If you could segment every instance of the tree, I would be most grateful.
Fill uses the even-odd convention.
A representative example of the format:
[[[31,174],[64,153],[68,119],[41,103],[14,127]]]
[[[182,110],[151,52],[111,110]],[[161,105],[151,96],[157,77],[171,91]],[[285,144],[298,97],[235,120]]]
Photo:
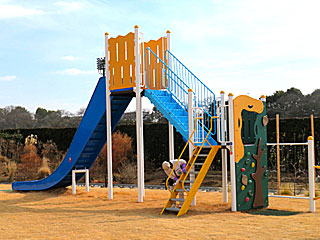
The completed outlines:
[[[320,91],[316,90],[310,95],[303,95],[299,89],[292,87],[285,92],[283,91],[277,91],[272,95],[267,97],[267,112],[270,117],[274,117],[277,113],[286,118],[299,117],[306,117],[313,113],[315,114],[320,112],[320,105],[318,104],[320,99]]]
[[[6,107],[5,121],[6,121],[7,128],[15,128],[13,129],[22,128],[31,128],[33,125],[33,121],[32,114],[23,107],[19,106],[15,107],[16,106],[8,106],[10,107]]]
[[[23,175],[28,179],[35,179],[38,171],[41,166],[41,159],[39,155],[37,154],[37,150],[36,146],[32,144],[27,144],[29,145],[25,145],[24,149],[24,153],[25,154],[21,155],[21,162],[22,163],[18,164],[18,172],[23,172]]]

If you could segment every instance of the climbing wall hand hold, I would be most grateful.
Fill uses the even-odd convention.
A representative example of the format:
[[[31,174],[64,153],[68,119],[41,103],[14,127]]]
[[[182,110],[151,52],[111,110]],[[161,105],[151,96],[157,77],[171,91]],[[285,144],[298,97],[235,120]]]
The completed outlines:
[[[241,172],[244,172],[245,170],[245,168],[241,168]]]
[[[241,180],[242,184],[246,186],[248,183],[248,179],[247,175],[243,174],[242,173]]]
[[[255,163],[253,161],[251,164],[252,169],[253,168],[255,167]]]
[[[69,162],[71,162],[71,157],[69,157]]]
[[[245,190],[245,185],[242,185],[241,188],[242,191]]]
[[[245,200],[245,202],[248,202],[249,201],[249,197],[246,197]]]

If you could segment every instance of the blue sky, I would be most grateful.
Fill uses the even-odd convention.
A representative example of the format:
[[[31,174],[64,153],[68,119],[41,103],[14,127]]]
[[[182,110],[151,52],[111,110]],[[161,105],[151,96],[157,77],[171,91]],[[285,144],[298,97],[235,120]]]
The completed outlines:
[[[38,106],[53,110],[61,109],[74,113],[87,105],[99,76],[96,70],[96,57],[104,56],[104,33],[108,31],[111,37],[122,35],[134,30],[134,25],[138,24],[146,40],[157,39],[165,34],[168,29],[172,32],[172,52],[217,94],[223,89],[226,93],[247,94],[258,98],[261,94],[270,95],[277,90],[285,90],[291,87],[300,88],[305,95],[320,87],[320,33],[319,29],[320,17],[320,0],[270,0],[266,1],[210,0],[193,1],[183,0],[126,0],[122,1],[92,0],[65,1],[13,0],[0,0],[0,108],[11,105],[25,107],[33,113]],[[151,104],[145,101],[144,108],[150,108]],[[130,111],[135,107],[131,104]]]

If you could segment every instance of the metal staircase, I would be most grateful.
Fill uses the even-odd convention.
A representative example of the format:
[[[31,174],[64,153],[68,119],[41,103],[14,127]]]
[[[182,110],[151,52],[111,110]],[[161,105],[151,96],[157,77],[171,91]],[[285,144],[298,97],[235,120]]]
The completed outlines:
[[[168,185],[169,179],[173,173],[179,163],[179,161],[172,167],[172,170],[169,175],[166,182],[167,189],[170,191],[170,196],[161,213],[162,214],[167,211],[176,212],[178,217],[187,213],[193,200],[201,185],[205,177],[212,162],[218,151],[222,147],[219,145],[211,145],[207,138],[211,135],[212,127],[212,121],[214,117],[211,117],[210,122],[210,128],[206,136],[200,145],[197,146],[192,140],[196,131],[197,131],[197,127],[202,126],[197,123],[203,119],[197,117],[195,120],[195,128],[189,138],[180,155],[178,159],[180,160],[185,151],[189,144],[194,147],[191,157],[186,165],[185,169],[186,171],[181,174],[179,178],[171,190]],[[186,180],[191,174],[195,175],[194,181],[192,180]],[[187,189],[184,185],[190,183],[190,189]],[[204,161],[200,160],[204,158]]]
[[[205,85],[184,65],[169,51],[166,51],[164,60],[160,59],[150,48],[146,48],[144,57],[145,61],[145,95],[179,132],[187,142],[179,158],[179,160],[189,144],[193,146],[190,149],[193,153],[186,166],[186,172],[182,174],[171,190],[167,183],[179,161],[174,166],[166,182],[167,188],[170,192],[170,196],[161,213],[162,214],[167,211],[177,212],[177,216],[181,216],[187,212],[199,188],[202,183],[215,156],[221,146],[216,142],[216,127],[215,96],[211,90]],[[190,182],[190,189],[184,186]],[[194,131],[190,135],[189,127]],[[188,121],[192,121],[191,125]]]
[[[196,194],[204,179],[213,160],[221,146],[216,145],[216,146],[209,147],[197,146],[194,150],[192,156],[188,162],[186,169],[187,172],[182,174],[171,192],[170,196],[161,213],[162,214],[167,211],[172,212],[176,212],[178,217],[187,213]],[[207,149],[211,149],[207,155],[206,153],[206,158],[204,162],[197,163],[196,161],[202,153],[202,151]],[[194,181],[187,180],[188,175],[193,173],[197,175]],[[199,172],[192,170],[194,165],[200,166]],[[176,197],[182,192],[186,194],[185,198],[180,198]],[[185,186],[186,183],[192,183],[191,189],[186,189]]]

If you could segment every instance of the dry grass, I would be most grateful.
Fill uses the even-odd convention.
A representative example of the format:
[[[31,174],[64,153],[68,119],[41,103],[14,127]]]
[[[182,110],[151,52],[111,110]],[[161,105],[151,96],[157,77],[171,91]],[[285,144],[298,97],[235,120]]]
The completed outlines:
[[[0,239],[131,239],[276,239],[320,239],[320,229],[317,223],[320,222],[320,204],[317,208],[317,213],[308,213],[308,200],[294,199],[282,199],[270,198],[270,209],[285,211],[299,211],[299,214],[288,216],[277,216],[277,214],[269,216],[238,212],[234,213],[230,212],[230,204],[221,204],[222,194],[211,192],[198,192],[197,206],[192,208],[188,214],[180,218],[170,214],[160,216],[159,213],[167,199],[169,192],[162,190],[146,190],[145,203],[137,203],[137,189],[114,189],[114,200],[107,200],[107,189],[91,188],[89,193],[84,192],[84,188],[77,187],[77,195],[71,195],[71,189],[60,189],[42,192],[14,192],[0,191]],[[10,189],[11,185],[0,185],[0,190]],[[264,212],[273,212],[268,210]]]

